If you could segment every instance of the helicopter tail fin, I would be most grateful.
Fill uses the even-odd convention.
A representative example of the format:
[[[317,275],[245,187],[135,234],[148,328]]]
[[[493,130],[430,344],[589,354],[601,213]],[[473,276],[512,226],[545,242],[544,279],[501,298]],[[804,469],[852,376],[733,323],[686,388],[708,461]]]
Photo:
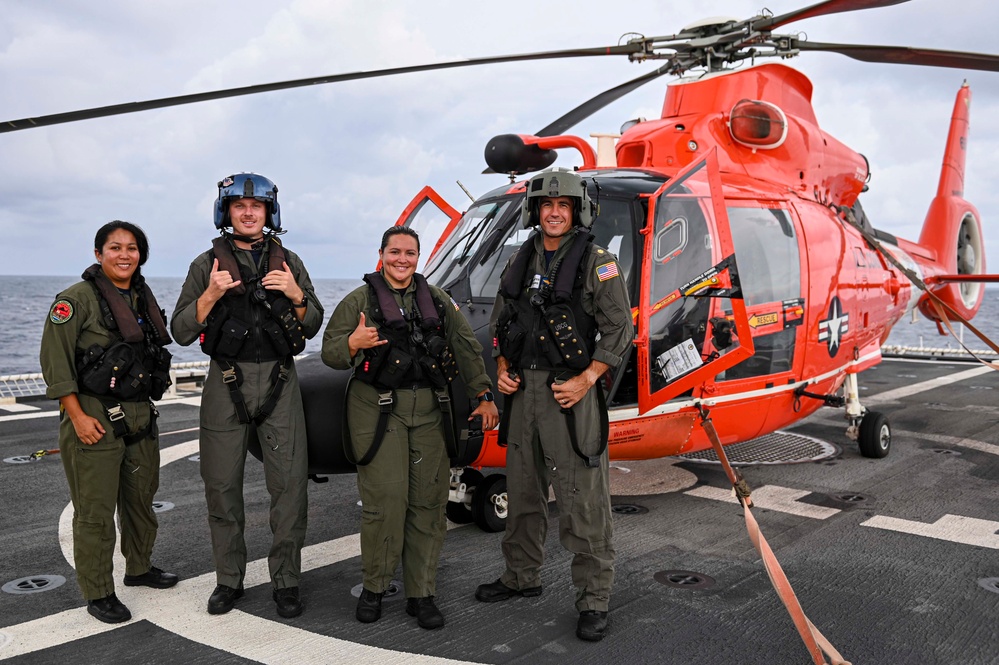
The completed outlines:
[[[966,81],[957,93],[944,155],[937,193],[930,206],[920,235],[919,244],[935,253],[937,270],[932,271],[939,275],[982,275],[985,270],[985,258],[981,226],[977,209],[963,198],[971,97],[970,89]],[[971,319],[980,306],[984,293],[982,284],[968,281],[958,283],[940,282],[934,288],[934,292],[964,318]],[[939,316],[924,294],[918,305],[921,312],[929,319],[939,321]]]

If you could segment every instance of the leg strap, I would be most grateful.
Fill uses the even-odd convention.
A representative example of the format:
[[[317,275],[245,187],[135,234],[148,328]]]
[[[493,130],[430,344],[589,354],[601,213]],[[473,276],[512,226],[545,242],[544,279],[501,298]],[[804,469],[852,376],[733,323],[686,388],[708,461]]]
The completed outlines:
[[[437,398],[439,407],[442,413],[442,421],[446,450],[449,458],[453,460],[458,459],[459,455],[453,419],[453,414],[451,406],[451,400],[448,387],[433,390]]]
[[[357,460],[353,450],[353,444],[349,437],[349,425],[344,429],[348,435],[343,437],[345,458],[352,464],[356,466],[367,466],[374,458],[382,443],[387,426],[388,420],[393,410],[395,402],[395,392],[390,390],[378,393],[379,416],[376,424],[374,438],[367,452],[361,459]]]

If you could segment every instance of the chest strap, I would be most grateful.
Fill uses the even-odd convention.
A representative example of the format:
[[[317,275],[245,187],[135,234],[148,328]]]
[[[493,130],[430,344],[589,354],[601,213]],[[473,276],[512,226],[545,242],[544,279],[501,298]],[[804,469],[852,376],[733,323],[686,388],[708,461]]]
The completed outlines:
[[[212,240],[212,253],[219,262],[219,271],[226,271],[234,278],[242,275],[230,241],[227,236],[223,235]],[[286,254],[280,241],[275,236],[268,236],[265,240],[265,246],[268,250],[268,264],[277,266],[283,270],[283,266],[287,259]],[[246,291],[245,280],[241,279],[240,284],[232,288],[227,292],[236,295],[243,295]]]

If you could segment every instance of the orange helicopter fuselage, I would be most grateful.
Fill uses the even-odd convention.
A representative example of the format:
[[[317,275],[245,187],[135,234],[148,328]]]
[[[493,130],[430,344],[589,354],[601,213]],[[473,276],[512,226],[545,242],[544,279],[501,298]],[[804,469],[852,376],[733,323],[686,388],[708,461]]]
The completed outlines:
[[[731,230],[716,220],[712,233],[734,237],[735,259],[745,292],[746,325],[757,353],[737,366],[716,374],[706,363],[695,385],[677,396],[664,392],[666,399],[610,408],[609,456],[615,460],[651,459],[706,449],[711,445],[699,424],[701,408],[708,410],[723,444],[739,443],[788,426],[817,410],[824,401],[795,393],[834,395],[848,377],[880,362],[880,349],[894,324],[914,306],[926,311],[909,279],[868,244],[860,232],[845,221],[842,212],[850,208],[869,227],[857,202],[869,176],[867,160],[819,128],[811,103],[811,84],[802,73],[777,63],[670,84],[660,120],[642,122],[625,131],[616,146],[617,168],[634,168],[675,178],[711,153],[721,190],[700,193],[723,201]],[[957,235],[970,229],[981,237],[977,211],[962,198],[969,90],[965,87],[959,91],[939,189],[928,214],[919,244],[879,234],[894,258],[924,279],[960,271]],[[937,292],[971,318],[981,302],[982,289],[945,285]],[[475,466],[504,466],[506,450],[496,444],[496,432],[488,432]],[[784,227],[776,249],[753,239],[760,237],[745,225],[774,226],[774,218]],[[781,284],[757,287],[759,268],[778,278],[783,268],[793,263],[794,273]],[[734,317],[723,299],[712,300],[710,317]],[[644,262],[655,262],[652,233],[646,235]],[[637,316],[638,346],[643,343],[643,316]],[[708,357],[714,349],[708,334],[701,352]],[[712,250],[719,261],[721,240],[715,239]],[[549,148],[559,142],[548,137]]]

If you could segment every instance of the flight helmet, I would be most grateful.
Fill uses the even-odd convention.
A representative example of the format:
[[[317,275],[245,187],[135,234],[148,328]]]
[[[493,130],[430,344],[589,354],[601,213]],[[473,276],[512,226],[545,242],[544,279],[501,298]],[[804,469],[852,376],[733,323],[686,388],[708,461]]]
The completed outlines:
[[[218,183],[219,194],[215,204],[214,217],[215,228],[220,229],[231,226],[231,222],[229,218],[229,206],[232,201],[242,198],[251,198],[264,202],[267,206],[267,220],[265,226],[275,232],[279,232],[281,228],[280,209],[277,198],[278,188],[272,181],[261,175],[250,173],[238,173],[225,178]]]
[[[525,229],[540,225],[539,207],[541,198],[566,196],[573,199],[573,225],[590,229],[596,212],[596,207],[589,197],[583,178],[575,172],[563,169],[553,169],[540,172],[526,182],[526,196],[522,205],[521,218]]]

